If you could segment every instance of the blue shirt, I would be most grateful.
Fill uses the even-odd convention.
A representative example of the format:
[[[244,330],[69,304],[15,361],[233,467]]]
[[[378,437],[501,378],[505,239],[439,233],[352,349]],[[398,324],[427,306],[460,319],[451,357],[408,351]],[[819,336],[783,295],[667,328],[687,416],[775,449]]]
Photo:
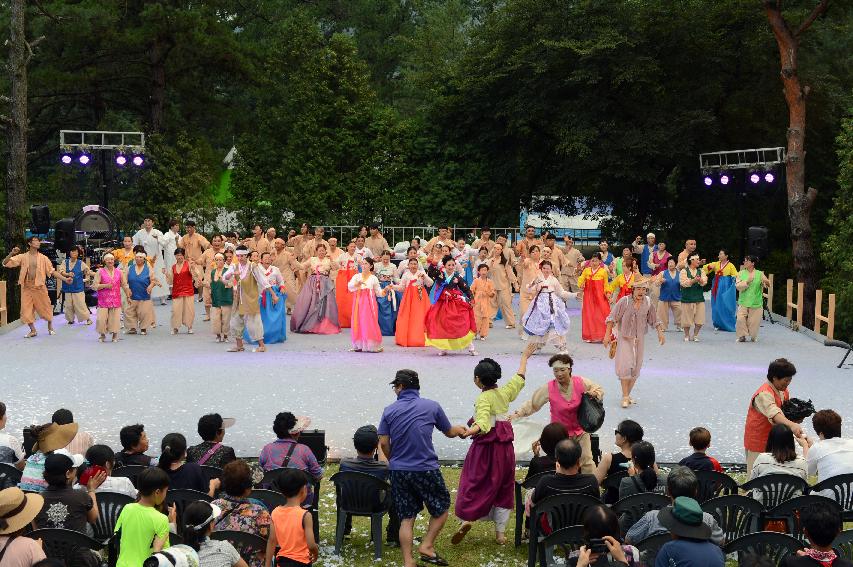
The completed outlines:
[[[389,435],[391,447],[390,470],[405,471],[426,471],[439,469],[438,459],[432,443],[433,428],[446,433],[452,426],[444,411],[437,402],[421,398],[417,389],[403,389],[398,396],[397,401],[385,408],[378,429],[378,435]]]
[[[655,567],[724,567],[724,556],[721,548],[710,541],[673,540],[663,545],[656,556]]]

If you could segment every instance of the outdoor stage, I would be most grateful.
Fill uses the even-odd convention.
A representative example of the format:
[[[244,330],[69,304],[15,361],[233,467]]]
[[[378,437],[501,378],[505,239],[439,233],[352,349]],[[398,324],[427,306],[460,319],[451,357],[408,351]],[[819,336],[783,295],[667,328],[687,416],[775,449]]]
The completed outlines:
[[[422,395],[440,402],[454,423],[464,423],[470,416],[478,391],[471,381],[477,359],[462,351],[440,358],[433,349],[406,349],[395,346],[392,337],[385,337],[385,353],[351,353],[348,328],[335,336],[289,335],[286,343],[270,345],[268,353],[229,353],[209,335],[201,304],[197,304],[195,334],[171,336],[166,326],[160,326],[147,337],[122,335],[119,344],[99,343],[93,326],[66,326],[63,315],[56,318],[58,335],[49,337],[41,320],[37,339],[25,339],[25,326],[1,333],[0,398],[8,407],[8,431],[18,436],[26,424],[47,422],[58,407],[71,409],[82,428],[92,432],[96,440],[119,449],[118,430],[125,424],[144,422],[151,442],[150,454],[159,454],[160,438],[172,431],[184,432],[190,444],[197,443],[196,423],[199,416],[210,411],[239,418],[224,440],[241,456],[257,456],[262,446],[275,438],[271,426],[276,412],[285,411],[312,416],[312,428],[325,429],[332,456],[352,453],[351,435],[358,426],[379,422],[383,407],[394,400],[389,384],[398,368],[413,368],[421,374]],[[666,332],[667,344],[658,346],[654,332],[647,335],[645,367],[634,393],[639,405],[621,410],[619,386],[604,347],[580,342],[580,305],[572,301],[570,345],[577,373],[601,383],[606,392],[607,420],[599,432],[603,450],[611,450],[614,425],[628,417],[641,423],[663,462],[676,461],[690,453],[687,441],[689,429],[700,424],[709,428],[714,436],[710,453],[722,462],[743,462],[742,432],[749,397],[764,381],[769,361],[787,356],[799,369],[791,387],[792,396],[813,400],[816,409],[833,408],[848,420],[853,419],[853,396],[848,395],[852,370],[835,368],[842,354],[780,324],[763,323],[758,343],[735,344],[734,333],[714,333],[710,326],[702,330],[700,343],[683,343],[681,332]],[[524,343],[498,320],[487,342],[476,342],[480,355],[497,359],[507,379],[516,369]],[[528,384],[512,410],[552,375],[546,364],[553,347],[534,357],[527,371]],[[446,439],[436,431],[435,441],[441,458],[463,459],[470,441]],[[168,324],[170,307],[157,307],[157,320]],[[534,418],[543,423],[550,421],[546,408]]]

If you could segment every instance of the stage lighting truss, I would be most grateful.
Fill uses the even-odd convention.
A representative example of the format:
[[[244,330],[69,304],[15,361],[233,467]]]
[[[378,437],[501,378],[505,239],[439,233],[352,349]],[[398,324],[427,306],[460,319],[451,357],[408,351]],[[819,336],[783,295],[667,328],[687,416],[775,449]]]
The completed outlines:
[[[141,132],[85,131],[67,130],[60,130],[60,148],[61,152],[60,161],[63,165],[78,165],[86,168],[91,164],[96,154],[102,159],[110,159],[109,155],[112,151],[112,158],[117,167],[123,168],[129,165],[140,168],[146,164],[145,151],[145,134]]]
[[[776,168],[786,163],[786,151],[784,147],[777,147],[715,152],[700,154],[699,158],[703,179],[703,184],[707,187],[711,187],[718,181],[720,185],[727,186],[734,180],[734,173],[739,170],[746,170],[745,175],[746,183],[751,186],[757,186],[763,183],[770,185],[776,181]]]

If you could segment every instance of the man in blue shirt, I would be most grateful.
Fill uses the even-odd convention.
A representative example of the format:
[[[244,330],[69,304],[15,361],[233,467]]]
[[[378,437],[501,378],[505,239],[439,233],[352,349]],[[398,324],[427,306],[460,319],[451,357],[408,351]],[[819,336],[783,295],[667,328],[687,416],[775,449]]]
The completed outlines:
[[[405,567],[415,567],[416,563],[412,555],[414,519],[425,505],[431,517],[427,531],[418,549],[420,562],[441,565],[449,565],[434,549],[434,543],[448,516],[450,496],[439,469],[438,459],[432,443],[433,429],[437,429],[450,438],[459,437],[466,431],[465,427],[451,424],[442,408],[437,402],[419,397],[419,375],[413,370],[404,369],[397,372],[391,385],[398,400],[384,409],[378,430],[381,448],[389,461],[392,500],[401,522],[399,537]]]
[[[703,512],[697,501],[692,498],[681,496],[675,499],[672,507],[663,508],[657,517],[663,527],[669,530],[673,537],[673,541],[668,542],[662,546],[655,559],[655,567],[724,567],[724,556],[721,548],[709,541],[711,534],[711,528],[703,522]]]

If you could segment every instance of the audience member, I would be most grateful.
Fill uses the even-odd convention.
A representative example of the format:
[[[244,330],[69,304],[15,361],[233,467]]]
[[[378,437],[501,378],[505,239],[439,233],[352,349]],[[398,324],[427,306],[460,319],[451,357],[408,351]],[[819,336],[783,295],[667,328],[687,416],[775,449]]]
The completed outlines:
[[[4,403],[0,401],[0,463],[7,463],[13,465],[20,470],[24,470],[25,460],[25,456],[21,442],[16,437],[4,432],[8,420],[7,409]]]
[[[812,417],[812,425],[819,438],[815,441],[808,439],[803,448],[803,452],[807,465],[807,475],[812,476],[816,475],[819,482],[838,475],[853,473],[853,439],[841,438],[842,417],[830,408],[816,412]],[[832,491],[825,491],[821,494],[830,497],[834,497]]]
[[[67,446],[77,433],[78,427],[76,423],[59,425],[54,422],[40,426],[32,426],[32,434],[37,440],[33,447],[33,453],[27,458],[18,487],[27,492],[43,492],[47,487],[47,483],[44,479],[44,466],[46,457],[51,453]]]
[[[270,526],[270,512],[261,501],[251,498],[253,486],[252,471],[245,461],[238,459],[229,463],[223,468],[222,485],[226,495],[213,501],[213,504],[222,510],[223,514],[214,522],[216,531],[225,530],[239,531],[256,535],[265,539],[269,538]],[[237,546],[243,557],[250,556],[249,567],[262,567],[265,549],[253,549]]]
[[[659,494],[665,494],[666,488],[666,475],[658,471],[655,461],[655,450],[652,444],[646,441],[642,441],[632,445],[632,463],[628,470],[629,476],[621,480],[619,491],[619,499],[635,494],[646,492],[651,492]]]
[[[152,466],[152,457],[145,454],[149,447],[149,440],[142,424],[124,426],[120,431],[120,441],[123,449],[116,456],[116,462],[117,466],[129,466],[133,465]]]
[[[570,492],[586,494],[600,499],[600,492],[598,483],[594,475],[580,473],[581,447],[575,439],[565,439],[557,443],[555,450],[556,469],[554,474],[548,474],[539,481],[532,496],[532,501],[534,505],[546,498],[553,495]]]
[[[772,426],[766,445],[765,452],[761,453],[755,458],[749,480],[771,474],[787,474],[800,477],[804,480],[808,478],[805,459],[796,453],[794,435],[790,428],[784,424],[778,423]]]
[[[259,456],[259,463],[265,471],[281,468],[297,468],[306,472],[312,479],[317,480],[322,478],[323,471],[311,449],[306,445],[298,443],[299,435],[310,425],[311,419],[305,416],[297,417],[289,412],[281,412],[276,417],[273,426],[277,439],[263,447]]]
[[[174,505],[170,508],[168,517],[157,510],[165,500],[170,482],[168,474],[160,468],[150,467],[141,472],[137,478],[137,487],[139,491],[139,502],[126,505],[121,512],[115,526],[115,533],[120,534],[119,551],[117,567],[139,567],[152,554],[169,547],[169,522],[175,522],[176,512]]]
[[[632,457],[631,448],[633,444],[643,440],[644,430],[635,420],[622,420],[614,431],[615,439],[615,444],[621,451],[603,454],[594,474],[601,485],[607,477],[622,471],[627,471]],[[607,504],[612,504],[618,501],[619,497],[618,486],[606,486],[603,501]]]
[[[832,543],[843,527],[841,518],[827,503],[817,502],[803,509],[800,514],[800,522],[806,537],[811,545],[805,549],[798,551],[796,555],[790,555],[783,559],[781,567],[853,567],[853,562],[838,556],[832,547]]]
[[[201,416],[198,422],[197,431],[203,442],[187,449],[187,461],[221,468],[237,459],[233,448],[222,444],[225,434],[225,429],[230,428],[237,421],[233,418],[223,418],[217,413]]]
[[[106,479],[106,473],[102,471],[87,478],[86,491],[73,489],[77,471],[84,463],[83,455],[72,455],[62,449],[47,455],[44,464],[44,478],[48,485],[42,493],[44,500],[44,506],[36,518],[35,523],[38,528],[62,528],[87,533],[87,523],[94,524],[98,518],[96,490]]]
[[[682,459],[678,465],[685,466],[694,471],[710,471],[723,472],[722,468],[717,460],[707,455],[706,452],[711,443],[711,434],[709,430],[703,427],[694,427],[689,434],[689,442],[694,451],[691,455]]]
[[[585,544],[578,550],[571,553],[568,558],[567,564],[571,567],[604,566],[616,564],[626,565],[633,567],[640,565],[640,558],[638,550],[634,546],[620,544],[620,530],[618,518],[611,508],[605,505],[597,505],[587,509],[584,515],[583,530]]]
[[[304,471],[295,468],[284,471],[276,480],[276,487],[287,499],[286,504],[277,507],[273,510],[271,528],[265,555],[265,567],[290,567],[309,566],[318,558],[319,548],[314,536],[313,519],[310,512],[302,508],[301,504],[308,495],[307,489],[308,477]]]
[[[18,488],[12,487],[0,491],[0,548],[3,552],[1,564],[16,567],[31,567],[46,557],[40,541],[23,536],[23,532],[30,530],[32,522],[42,509],[44,504],[43,496],[36,494],[27,494]]]
[[[525,481],[536,475],[546,472],[552,472],[556,470],[556,462],[554,454],[557,443],[568,438],[568,433],[564,425],[558,422],[548,424],[544,427],[538,440],[533,444],[532,449],[534,455],[529,463]]]
[[[213,498],[220,485],[220,480],[215,478],[209,480],[198,463],[186,462],[186,454],[187,450],[186,439],[181,433],[170,433],[165,436],[161,443],[161,455],[158,462],[158,467],[165,471],[170,479],[170,489],[190,489],[205,493]]]
[[[695,499],[698,493],[699,484],[695,473],[685,466],[677,466],[671,470],[667,477],[666,483],[668,496],[674,501],[678,497],[684,496]],[[667,528],[662,525],[659,519],[659,510],[652,510],[643,515],[627,532],[625,539],[631,543],[637,543],[653,535],[668,532]],[[703,522],[711,528],[710,540],[714,543],[721,546],[724,544],[725,534],[711,514],[703,512]]]
[[[661,510],[659,516],[660,523],[671,532],[673,540],[663,545],[656,556],[655,567],[670,567],[674,565],[681,567],[724,567],[724,555],[720,547],[709,541],[711,534],[711,528],[703,522],[703,513],[697,501],[689,497],[681,496],[675,499],[672,507],[668,507]]]
[[[184,544],[192,548],[197,552],[199,560],[199,567],[248,567],[235,548],[230,542],[210,539],[210,535],[214,530],[214,525],[223,512],[216,506],[203,501],[195,501],[188,504],[182,513],[182,528],[181,533]]]
[[[88,432],[78,428],[77,433],[70,443],[65,448],[72,454],[85,454],[88,449],[95,443],[93,436]],[[74,423],[74,418],[71,411],[63,408],[55,411],[52,417],[52,422],[61,425],[65,425]]]
[[[378,430],[381,447],[385,455],[391,455],[389,464],[393,503],[401,522],[399,538],[405,567],[412,567],[417,564],[412,554],[414,521],[425,504],[430,517],[428,528],[418,548],[419,562],[446,565],[445,561],[435,550],[434,543],[447,519],[450,502],[450,496],[443,479],[432,440],[433,429],[437,429],[450,439],[464,434],[465,427],[451,424],[442,408],[437,402],[420,397],[420,386],[418,374],[412,370],[398,370],[391,385],[397,400],[384,409]]]
[[[88,479],[103,471],[106,475],[105,481],[96,489],[96,492],[114,492],[124,494],[136,500],[138,492],[129,479],[125,477],[113,477],[112,472],[115,467],[115,455],[112,449],[105,445],[99,445],[95,444],[86,453],[85,458],[89,466],[81,473],[78,485],[86,487],[88,483]]]

